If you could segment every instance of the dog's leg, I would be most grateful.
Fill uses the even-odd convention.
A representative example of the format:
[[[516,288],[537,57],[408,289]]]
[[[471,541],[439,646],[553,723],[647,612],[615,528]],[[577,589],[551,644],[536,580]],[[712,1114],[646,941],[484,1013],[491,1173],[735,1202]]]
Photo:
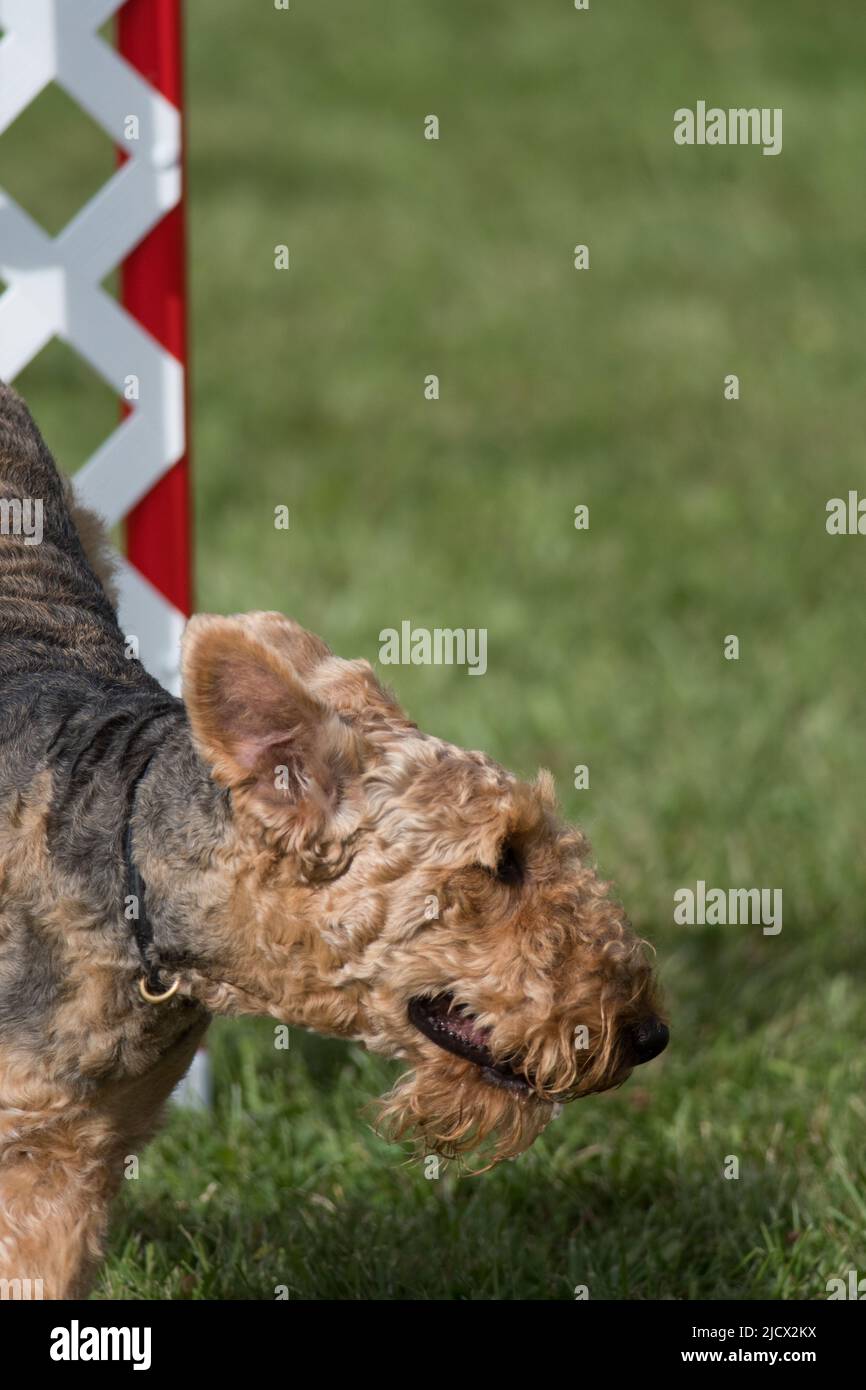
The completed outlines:
[[[146,1074],[107,1085],[94,1105],[73,1105],[59,1114],[63,1100],[49,1090],[42,1093],[43,1108],[24,1121],[21,1111],[7,1102],[5,1134],[3,1109],[0,1105],[0,1297],[4,1296],[2,1280],[29,1280],[45,1299],[81,1298],[87,1294],[107,1236],[110,1207],[132,1158],[137,1161],[159,1123],[166,1100],[189,1065],[209,1023],[206,1015],[193,1023]]]
[[[24,1141],[0,1161],[0,1296],[56,1299],[85,1297],[103,1246],[107,1229],[110,1202],[120,1183],[122,1155],[103,1141],[94,1144],[93,1124],[85,1121],[80,1126],[68,1125],[41,1135],[36,1143]]]

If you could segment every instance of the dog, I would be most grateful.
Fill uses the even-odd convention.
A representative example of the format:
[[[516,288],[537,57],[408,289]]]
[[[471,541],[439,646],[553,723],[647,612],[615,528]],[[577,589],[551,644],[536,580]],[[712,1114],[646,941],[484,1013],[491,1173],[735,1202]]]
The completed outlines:
[[[550,774],[524,783],[481,752],[464,750],[420,731],[364,660],[339,660],[319,638],[277,612],[191,618],[182,643],[183,701],[168,695],[133,656],[117,621],[99,523],[74,500],[20,397],[0,387],[0,1070],[0,1279],[41,1281],[46,1298],[81,1297],[91,1285],[126,1157],[146,1142],[214,1015],[254,1014],[359,1043],[408,1067],[382,1104],[382,1124],[395,1139],[412,1134],[421,1151],[455,1157],[475,1151],[489,1164],[524,1151],[563,1102],[616,1086],[665,1047],[669,1037],[648,952],[590,864],[585,836],[558,820]],[[42,520],[38,544],[17,525],[38,503]]]

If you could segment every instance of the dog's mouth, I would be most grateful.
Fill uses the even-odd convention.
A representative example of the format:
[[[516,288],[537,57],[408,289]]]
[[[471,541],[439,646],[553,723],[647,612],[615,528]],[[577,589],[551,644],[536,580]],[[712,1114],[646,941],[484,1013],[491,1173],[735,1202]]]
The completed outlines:
[[[452,994],[445,993],[432,997],[413,997],[408,1006],[408,1017],[413,1026],[431,1041],[443,1049],[472,1063],[478,1068],[483,1079],[491,1084],[525,1095],[532,1094],[534,1089],[530,1079],[515,1070],[507,1063],[496,1063],[487,1044],[489,1030],[479,1026],[471,1014],[462,1007],[455,1009]]]

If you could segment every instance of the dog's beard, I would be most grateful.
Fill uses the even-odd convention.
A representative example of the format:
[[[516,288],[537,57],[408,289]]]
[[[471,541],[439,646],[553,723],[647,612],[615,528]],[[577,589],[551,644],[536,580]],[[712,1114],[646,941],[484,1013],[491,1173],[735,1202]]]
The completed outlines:
[[[382,1100],[379,1121],[382,1131],[393,1141],[408,1137],[414,1140],[420,1153],[434,1153],[450,1159],[473,1152],[481,1163],[480,1171],[526,1150],[546,1127],[554,1112],[553,1104],[534,1095],[517,1095],[483,1080],[471,1063],[444,1053],[441,1058],[420,1061],[413,1070],[404,1075]]]

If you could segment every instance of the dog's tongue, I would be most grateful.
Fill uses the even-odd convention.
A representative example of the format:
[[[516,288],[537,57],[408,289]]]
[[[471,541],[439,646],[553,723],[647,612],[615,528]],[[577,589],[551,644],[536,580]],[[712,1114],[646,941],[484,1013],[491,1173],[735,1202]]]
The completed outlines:
[[[428,1031],[428,1036],[438,1035],[439,1040],[447,1036],[452,1042],[459,1044],[460,1049],[467,1048],[487,1053],[488,1047],[489,1030],[481,1027],[472,1015],[464,1012],[459,1006],[455,1008],[451,994],[442,994],[431,1000],[423,1002],[420,1007],[421,1018],[427,1020],[427,1028],[421,1023],[422,1031]],[[410,1017],[413,1012],[410,1004]]]
[[[473,1020],[458,1013],[449,1012],[443,1017],[443,1021],[449,1032],[460,1039],[466,1044],[478,1048],[484,1048],[487,1044],[487,1035],[486,1031],[478,1027]]]

